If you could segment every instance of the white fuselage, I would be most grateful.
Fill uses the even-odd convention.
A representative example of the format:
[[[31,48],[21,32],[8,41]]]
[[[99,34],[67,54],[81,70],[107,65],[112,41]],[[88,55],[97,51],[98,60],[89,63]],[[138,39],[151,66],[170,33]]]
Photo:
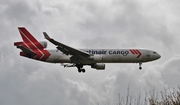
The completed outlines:
[[[57,41],[50,37],[48,35],[46,32],[43,32],[45,38],[50,42],[55,45],[57,49],[55,50],[46,50],[47,44],[47,42],[42,41],[38,41],[32,34],[27,31],[25,27],[18,27],[21,36],[23,40],[24,41],[14,42],[14,46],[15,46],[23,51],[20,52],[20,55],[28,58],[46,62],[53,63],[73,63],[70,65],[65,65],[63,64],[64,67],[77,67],[79,73],[80,72],[85,72],[85,69],[82,67],[85,65],[92,66],[90,67],[99,70],[104,70],[105,68],[105,64],[103,63],[139,63],[139,69],[143,69],[142,68],[141,66],[143,62],[147,62],[159,59],[161,56],[156,52],[151,50],[139,49],[76,49],[74,48]]]
[[[82,51],[89,53],[91,56],[88,58],[82,58],[80,59],[76,57],[75,58],[70,55],[63,54],[61,51],[57,50],[48,50],[51,55],[50,56],[46,61],[46,62],[55,63],[81,63],[85,64],[100,63],[140,63],[152,61],[160,58],[160,56],[157,52],[149,50],[141,49],[134,49],[136,50],[130,49],[79,49]]]

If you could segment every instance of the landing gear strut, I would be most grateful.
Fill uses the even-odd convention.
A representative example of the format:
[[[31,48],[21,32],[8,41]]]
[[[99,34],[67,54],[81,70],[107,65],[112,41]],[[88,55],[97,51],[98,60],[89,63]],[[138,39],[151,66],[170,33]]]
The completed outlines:
[[[77,67],[79,74],[81,72],[85,73],[85,69],[84,69],[82,64],[76,64],[75,66]]]
[[[142,67],[142,63],[139,63],[139,67],[140,71],[142,69],[141,65]]]

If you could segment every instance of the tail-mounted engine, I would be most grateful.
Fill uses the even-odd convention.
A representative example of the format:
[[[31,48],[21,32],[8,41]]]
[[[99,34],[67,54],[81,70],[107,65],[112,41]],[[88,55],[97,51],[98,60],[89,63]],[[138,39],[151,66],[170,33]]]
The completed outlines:
[[[45,41],[40,41],[39,43],[45,48],[47,48],[47,42]]]
[[[97,64],[92,64],[91,67],[92,68],[99,70],[104,70],[105,68],[105,64],[101,63],[95,63]]]

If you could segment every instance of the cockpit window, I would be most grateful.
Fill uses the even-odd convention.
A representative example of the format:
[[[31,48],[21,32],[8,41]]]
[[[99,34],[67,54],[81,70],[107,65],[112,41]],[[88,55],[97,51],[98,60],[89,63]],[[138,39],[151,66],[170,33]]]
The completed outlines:
[[[153,54],[157,54],[157,52],[153,52]]]

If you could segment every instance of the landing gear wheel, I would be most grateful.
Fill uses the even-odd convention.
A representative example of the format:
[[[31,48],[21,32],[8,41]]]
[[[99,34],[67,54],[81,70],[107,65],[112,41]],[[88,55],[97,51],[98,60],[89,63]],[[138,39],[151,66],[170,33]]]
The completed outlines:
[[[143,64],[141,63],[139,63],[139,70],[143,69],[142,68],[141,65]]]
[[[83,69],[83,64],[77,64],[75,65],[77,68],[79,73],[83,72],[84,73],[85,73],[85,69]]]
[[[81,69],[78,69],[78,72],[81,73]]]
[[[84,73],[85,73],[85,69],[80,70]]]
[[[78,69],[78,72],[81,73],[81,72],[85,73],[85,69]]]

